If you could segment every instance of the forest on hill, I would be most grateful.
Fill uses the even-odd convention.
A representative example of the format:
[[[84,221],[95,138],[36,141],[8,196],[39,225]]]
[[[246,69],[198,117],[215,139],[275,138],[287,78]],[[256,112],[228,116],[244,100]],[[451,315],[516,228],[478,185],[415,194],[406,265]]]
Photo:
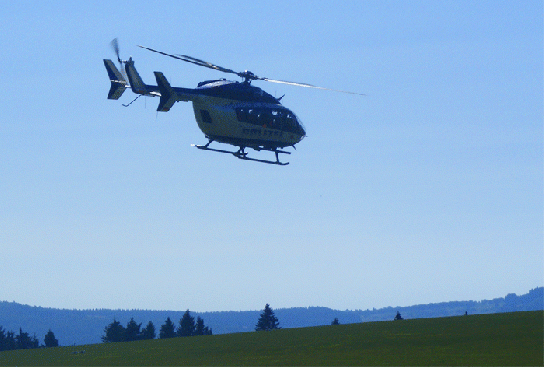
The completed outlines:
[[[35,336],[42,343],[49,330],[53,331],[60,345],[78,345],[100,343],[106,326],[116,320],[123,324],[127,324],[131,318],[145,326],[150,321],[157,327],[163,324],[168,317],[174,322],[180,321],[186,311],[120,310],[101,309],[81,310],[58,309],[24,305],[13,302],[1,301],[0,306],[0,326],[7,331],[23,331]],[[427,318],[453,316],[467,314],[484,314],[508,312],[544,310],[544,287],[538,287],[523,295],[510,294],[490,300],[472,301],[457,301],[399,307],[388,307],[377,309],[339,311],[324,307],[302,307],[273,309],[281,327],[288,328],[328,325],[336,318],[340,324],[393,320],[398,310],[404,319]],[[191,310],[192,315],[205,319],[215,335],[229,333],[254,331],[261,311],[234,311],[196,312]]]

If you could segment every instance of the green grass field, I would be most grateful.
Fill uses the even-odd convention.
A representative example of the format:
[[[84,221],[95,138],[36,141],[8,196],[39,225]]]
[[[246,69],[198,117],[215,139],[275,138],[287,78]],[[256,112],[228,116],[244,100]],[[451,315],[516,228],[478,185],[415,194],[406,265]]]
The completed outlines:
[[[543,311],[495,314],[366,323],[293,329],[283,329],[271,332],[256,332],[133,342],[129,343],[114,343],[0,352],[0,365],[233,365],[504,365],[543,365],[544,348],[543,343]]]

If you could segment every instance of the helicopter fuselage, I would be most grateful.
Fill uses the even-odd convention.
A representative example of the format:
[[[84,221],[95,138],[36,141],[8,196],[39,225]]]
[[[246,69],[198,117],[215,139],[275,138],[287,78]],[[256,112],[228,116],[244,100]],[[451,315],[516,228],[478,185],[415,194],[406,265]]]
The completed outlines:
[[[208,138],[212,140],[237,146],[243,146],[270,150],[294,145],[301,141],[305,134],[304,128],[294,113],[280,104],[278,100],[261,89],[244,83],[221,80],[200,83],[198,88],[192,90],[191,97],[195,118],[200,129]],[[177,95],[186,94],[180,90]]]

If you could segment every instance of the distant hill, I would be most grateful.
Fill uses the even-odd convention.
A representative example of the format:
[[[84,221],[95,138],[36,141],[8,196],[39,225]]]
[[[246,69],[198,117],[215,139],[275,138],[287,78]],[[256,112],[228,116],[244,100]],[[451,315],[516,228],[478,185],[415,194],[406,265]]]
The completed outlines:
[[[6,330],[18,333],[19,328],[31,335],[35,334],[42,344],[45,335],[50,328],[62,346],[100,343],[106,325],[112,322],[114,318],[124,325],[132,318],[144,327],[150,320],[154,323],[157,333],[168,316],[177,324],[185,311],[118,310],[103,309],[85,310],[75,310],[48,308],[18,304],[14,302],[1,301],[0,306],[0,325]],[[518,311],[529,311],[544,310],[544,287],[538,287],[523,295],[509,294],[502,298],[478,301],[458,301],[400,307],[388,307],[379,309],[343,311],[322,307],[305,307],[274,309],[275,314],[283,328],[290,328],[329,325],[336,317],[342,325],[361,322],[393,320],[398,310],[405,319],[440,317],[462,315],[466,312],[470,314],[485,314]],[[220,334],[253,331],[262,310],[252,311],[190,312],[194,317],[201,316],[206,325],[212,328],[214,334]]]

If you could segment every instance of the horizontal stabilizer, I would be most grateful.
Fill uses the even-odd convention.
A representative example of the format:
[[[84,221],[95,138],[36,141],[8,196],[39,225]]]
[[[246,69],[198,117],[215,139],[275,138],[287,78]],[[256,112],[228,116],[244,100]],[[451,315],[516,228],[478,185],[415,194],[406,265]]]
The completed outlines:
[[[126,89],[127,87],[127,82],[111,60],[107,59],[103,59],[106,68],[110,79],[111,85],[108,95],[108,99],[112,99],[115,100],[119,99]]]
[[[176,92],[172,88],[162,72],[154,72],[156,79],[160,92],[160,101],[157,110],[158,111],[168,112],[170,109],[177,100]]]

